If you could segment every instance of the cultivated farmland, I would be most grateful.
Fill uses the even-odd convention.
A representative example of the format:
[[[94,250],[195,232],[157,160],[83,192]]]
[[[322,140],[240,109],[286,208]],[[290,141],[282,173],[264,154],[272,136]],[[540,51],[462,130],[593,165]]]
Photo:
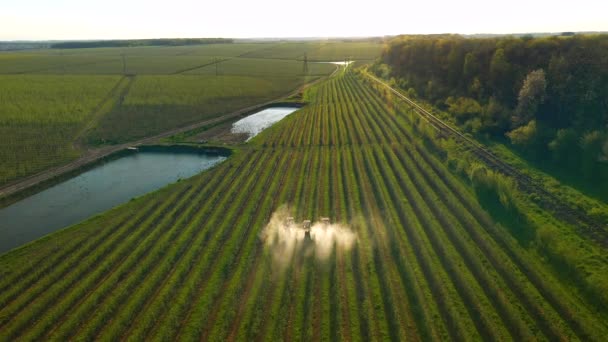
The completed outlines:
[[[76,76],[0,75],[0,167],[0,184],[65,163],[81,153],[72,144],[78,133],[94,114],[98,106],[117,84],[120,76]]]
[[[340,340],[602,340],[608,333],[605,317],[561,280],[535,255],[530,254],[484,212],[469,189],[426,150],[413,128],[411,114],[379,98],[359,77],[349,72],[316,86],[306,94],[310,104],[261,134],[224,163],[207,172],[144,197],[0,257],[0,340],[94,340]],[[355,241],[346,247],[336,241],[328,250],[322,240],[288,240],[278,245],[268,243],[267,226],[272,217],[279,220],[292,215],[297,222],[326,216],[341,226],[335,230],[355,235]]]
[[[350,58],[358,60],[369,60],[378,56],[381,52],[383,45],[379,42],[362,41],[360,42],[349,42],[328,41],[324,42],[288,43],[280,43],[268,46],[267,48],[255,50],[242,55],[242,57],[253,58],[297,59],[302,60],[305,54],[309,60],[318,61],[341,61],[346,58]]]
[[[294,58],[290,60],[268,59],[278,57],[266,52],[263,58],[252,59],[239,56],[284,45],[277,43],[244,43],[194,46],[74,49],[0,53],[0,158],[0,186],[72,161],[98,146],[131,141],[209,119],[285,96],[306,83],[328,75],[335,70],[335,65],[310,63],[308,73],[304,74],[303,63]],[[320,43],[291,43],[290,51],[305,51],[310,46],[320,46]]]
[[[212,75],[191,75],[157,76],[145,75],[129,79],[128,93],[117,101],[109,112],[101,118],[94,128],[86,134],[88,141],[93,144],[122,142],[144,137],[165,131],[170,128],[179,127],[194,122],[220,116],[236,110],[275,99],[294,91],[306,78],[294,75],[283,77]]]
[[[222,75],[242,75],[255,76],[278,77],[292,77],[295,75],[302,75],[303,71],[303,64],[301,61],[282,59],[275,59],[233,58],[222,62],[218,65],[213,64],[207,66],[189,71],[185,74],[201,74],[214,75],[218,73]],[[319,63],[310,63],[308,66],[308,76],[316,76],[327,75],[335,70],[335,65]]]

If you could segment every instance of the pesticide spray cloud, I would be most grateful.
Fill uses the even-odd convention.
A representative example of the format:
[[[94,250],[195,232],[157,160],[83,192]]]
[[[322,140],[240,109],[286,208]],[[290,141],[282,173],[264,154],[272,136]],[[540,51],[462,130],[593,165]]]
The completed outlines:
[[[339,252],[349,251],[357,240],[356,233],[351,230],[347,225],[339,223],[315,222],[310,225],[310,239],[306,238],[302,224],[298,224],[294,222],[289,222],[290,212],[288,206],[282,206],[273,214],[270,221],[260,235],[263,242],[277,264],[285,266],[289,264],[296,253],[302,253],[305,255],[314,255],[318,260],[323,261],[327,260],[331,255],[334,248]]]

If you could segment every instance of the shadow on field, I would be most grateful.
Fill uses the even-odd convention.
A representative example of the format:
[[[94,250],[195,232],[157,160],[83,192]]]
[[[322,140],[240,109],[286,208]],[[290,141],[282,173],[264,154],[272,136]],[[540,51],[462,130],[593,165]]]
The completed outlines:
[[[536,229],[516,207],[505,207],[500,201],[496,193],[492,191],[485,191],[475,187],[475,193],[478,201],[484,210],[490,214],[494,221],[506,228],[507,231],[517,240],[519,244],[525,247],[529,247],[536,239]]]

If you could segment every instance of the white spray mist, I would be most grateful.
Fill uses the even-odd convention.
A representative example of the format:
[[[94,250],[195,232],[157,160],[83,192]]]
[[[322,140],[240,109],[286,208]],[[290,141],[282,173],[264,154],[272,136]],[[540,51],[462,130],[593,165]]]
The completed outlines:
[[[281,206],[278,210],[274,212],[269,222],[260,235],[260,237],[271,254],[275,263],[283,267],[288,265],[295,254],[305,250],[305,246],[313,248],[306,248],[307,251],[311,251],[318,260],[325,261],[330,257],[334,248],[340,253],[350,250],[357,240],[357,236],[355,232],[350,229],[348,225],[341,223],[313,222],[310,228],[310,239],[306,240],[305,231],[301,226],[296,223],[290,223],[288,219],[291,215],[288,206]]]

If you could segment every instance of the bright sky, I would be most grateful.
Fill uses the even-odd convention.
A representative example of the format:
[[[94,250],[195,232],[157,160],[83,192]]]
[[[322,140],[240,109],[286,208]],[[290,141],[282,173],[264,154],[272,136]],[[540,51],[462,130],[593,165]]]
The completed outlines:
[[[285,0],[175,0],[167,1],[145,0],[0,0],[0,40],[89,39],[119,39],[175,37],[320,37],[343,36],[374,36],[410,33],[510,33],[578,31],[608,31],[608,0],[506,0],[498,2],[483,0],[379,0],[370,1],[352,0],[308,0],[297,2]]]

